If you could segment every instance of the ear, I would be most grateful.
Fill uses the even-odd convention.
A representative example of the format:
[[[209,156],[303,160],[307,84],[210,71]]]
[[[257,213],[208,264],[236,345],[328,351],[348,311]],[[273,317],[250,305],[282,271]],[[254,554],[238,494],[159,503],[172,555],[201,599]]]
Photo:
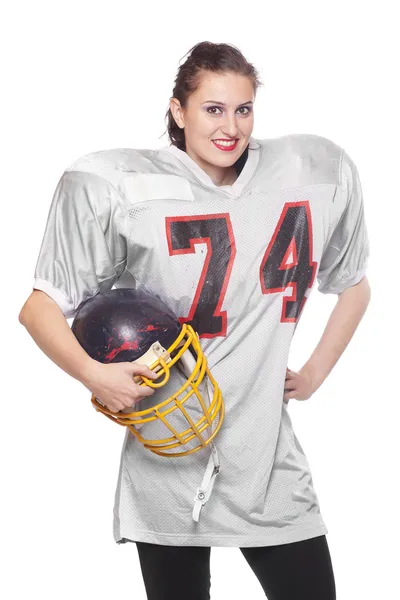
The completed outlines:
[[[173,117],[175,121],[180,128],[184,128],[184,121],[183,110],[182,108],[179,100],[175,98],[171,98],[170,101],[170,109]]]

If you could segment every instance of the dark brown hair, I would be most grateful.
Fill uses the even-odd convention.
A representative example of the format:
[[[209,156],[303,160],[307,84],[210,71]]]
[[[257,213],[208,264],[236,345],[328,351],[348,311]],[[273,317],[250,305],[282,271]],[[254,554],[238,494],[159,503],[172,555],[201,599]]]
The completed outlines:
[[[228,72],[235,73],[248,77],[252,80],[254,92],[263,84],[259,81],[258,73],[254,66],[246,60],[242,53],[233,45],[224,43],[218,44],[206,41],[194,45],[185,56],[191,54],[179,68],[175,81],[172,97],[178,99],[182,107],[186,106],[189,95],[196,91],[200,83],[202,71],[210,71],[214,73],[224,73]],[[179,128],[169,107],[166,114],[168,135],[173,145],[184,151],[186,150],[184,129]]]

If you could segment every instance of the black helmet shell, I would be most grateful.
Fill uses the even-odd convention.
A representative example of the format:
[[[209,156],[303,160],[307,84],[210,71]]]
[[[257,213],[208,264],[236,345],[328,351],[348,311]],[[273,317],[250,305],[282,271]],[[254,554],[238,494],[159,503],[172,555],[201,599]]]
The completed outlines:
[[[80,307],[74,318],[71,328],[78,341],[87,353],[94,359],[103,363],[134,361],[144,354],[154,342],[158,341],[164,348],[168,349],[178,336],[182,327],[176,316],[164,302],[144,289],[124,288],[117,288],[104,293],[99,293],[84,302]]]

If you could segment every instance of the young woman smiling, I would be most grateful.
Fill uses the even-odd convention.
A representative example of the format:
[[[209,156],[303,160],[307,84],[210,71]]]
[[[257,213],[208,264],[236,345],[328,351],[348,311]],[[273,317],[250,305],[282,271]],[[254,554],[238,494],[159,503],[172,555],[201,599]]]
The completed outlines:
[[[255,69],[234,45],[203,42],[193,47],[185,63],[180,66],[166,116],[171,145],[159,150],[108,149],[81,157],[66,170],[56,190],[35,273],[34,291],[21,311],[20,320],[44,352],[65,371],[82,382],[110,410],[117,411],[148,399],[155,392],[132,381],[134,373],[154,377],[148,369],[132,363],[102,364],[88,357],[71,332],[65,318],[73,316],[83,301],[116,285],[123,288],[142,286],[165,301],[182,322],[190,322],[197,333],[210,368],[221,389],[225,404],[225,419],[215,439],[219,457],[218,468],[209,472],[210,456],[204,451],[170,461],[147,450],[126,430],[114,506],[114,535],[116,543],[135,542],[149,600],[205,600],[210,598],[210,552],[212,546],[239,547],[270,600],[335,600],[335,583],[324,523],[307,459],[292,427],[288,409],[290,399],[304,401],[311,397],[331,371],[350,340],[367,307],[370,293],[365,273],[369,251],[360,182],[355,165],[347,153],[331,140],[307,133],[262,140],[253,137],[255,95],[260,83]],[[321,293],[335,293],[339,298],[318,346],[298,373],[287,368],[291,338],[316,279]],[[77,233],[69,239],[65,223]],[[156,393],[169,395],[169,388]]]

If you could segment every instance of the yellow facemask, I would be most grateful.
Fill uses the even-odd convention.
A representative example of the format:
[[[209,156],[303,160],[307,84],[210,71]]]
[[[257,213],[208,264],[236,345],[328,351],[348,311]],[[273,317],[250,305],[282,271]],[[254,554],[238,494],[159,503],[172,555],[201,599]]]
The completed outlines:
[[[146,448],[159,455],[168,457],[185,456],[208,446],[220,430],[224,417],[224,404],[221,391],[211,373],[196,333],[189,324],[184,323],[179,335],[168,349],[163,348],[158,342],[153,343],[146,353],[133,362],[146,365],[158,375],[156,379],[152,380],[140,375],[135,376],[134,380],[141,385],[146,385],[155,389],[162,388],[170,379],[171,369],[176,365],[185,376],[187,380],[176,392],[157,404],[144,410],[134,411],[128,408],[116,413],[105,407],[93,394],[91,401],[95,408],[116,423],[126,426]],[[156,439],[147,439],[139,432],[145,424],[160,420],[168,430],[168,437]],[[181,431],[170,421],[176,410],[179,412],[183,426]],[[201,414],[199,418],[190,415],[189,401],[192,405],[194,400]],[[205,392],[200,391],[205,387]],[[216,425],[213,430],[214,421]]]

